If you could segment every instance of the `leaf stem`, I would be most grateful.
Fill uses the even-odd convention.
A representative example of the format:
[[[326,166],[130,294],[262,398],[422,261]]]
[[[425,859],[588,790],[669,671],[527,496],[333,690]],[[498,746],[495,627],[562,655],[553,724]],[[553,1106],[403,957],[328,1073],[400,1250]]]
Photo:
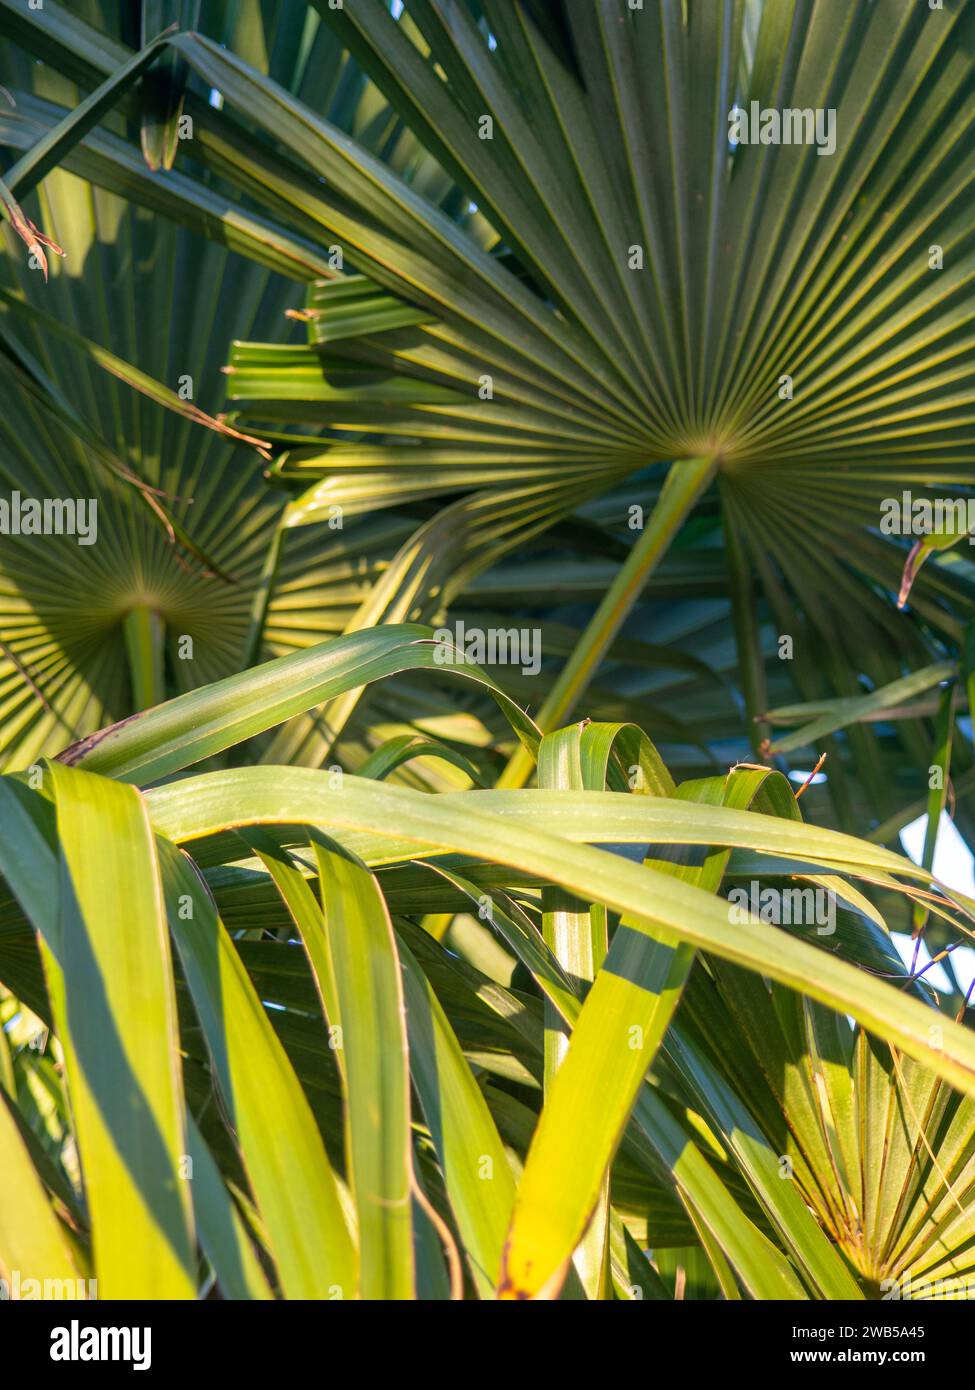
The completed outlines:
[[[647,523],[616,577],[605,594],[575,649],[563,668],[535,719],[544,733],[555,729],[571,712],[595,675],[608,649],[641,593],[650,575],[664,555],[693,507],[714,476],[717,461],[712,456],[674,461]],[[496,784],[498,788],[517,788],[524,785],[533,770],[532,758],[520,747],[506,766]]]
[[[158,612],[143,603],[130,609],[124,620],[124,631],[129,667],[134,711],[140,712],[162,703],[165,698],[164,659],[165,623]]]

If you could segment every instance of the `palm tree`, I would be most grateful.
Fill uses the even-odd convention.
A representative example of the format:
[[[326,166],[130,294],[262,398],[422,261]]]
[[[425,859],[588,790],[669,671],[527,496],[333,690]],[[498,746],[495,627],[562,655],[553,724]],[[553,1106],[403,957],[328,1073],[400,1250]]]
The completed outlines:
[[[38,183],[47,239],[90,247],[80,277],[21,275],[4,302],[13,483],[97,489],[120,543],[98,572],[75,547],[7,571],[0,625],[13,730],[5,779],[0,977],[9,990],[0,1138],[19,1200],[0,1209],[0,1265],[97,1279],[102,1296],[189,1297],[215,1284],[230,1297],[672,1297],[691,1261],[710,1296],[856,1298],[968,1276],[974,1056],[960,991],[940,1001],[891,946],[903,913],[938,946],[969,932],[973,903],[931,879],[935,832],[950,791],[964,832],[972,749],[954,714],[972,665],[964,630],[973,579],[963,546],[935,547],[898,612],[910,541],[879,530],[885,498],[964,493],[971,479],[969,336],[972,6],[753,4],[408,0],[220,7],[207,37],[181,5],[148,5],[145,33],[110,35],[100,5],[79,17],[0,0],[0,18],[22,54],[0,136],[28,154],[6,177],[11,207]],[[547,658],[540,677],[478,674],[423,624],[538,628]],[[729,143],[729,113],[752,104],[835,113],[835,149]],[[830,923],[737,921],[727,894],[743,883],[779,896],[797,882],[832,905]],[[789,753],[829,753],[828,780],[807,826],[787,777]],[[882,847],[924,809],[930,826],[920,867]],[[126,326],[118,284],[154,297],[155,337]],[[207,382],[207,421],[166,388],[183,374]],[[270,490],[227,431],[271,445]],[[231,338],[226,385],[235,413],[214,421],[213,372]],[[96,734],[105,721],[179,691],[178,700]],[[202,664],[179,665],[186,635]]]
[[[388,618],[440,616],[445,600],[483,614],[541,590],[559,603],[531,607],[550,626],[540,719],[546,727],[574,709],[640,596],[722,600],[680,611],[675,642],[618,645],[623,687],[594,691],[591,702],[666,722],[688,771],[721,764],[694,746],[748,733],[756,751],[767,746],[767,712],[884,690],[902,675],[958,656],[971,573],[957,548],[923,569],[906,615],[892,607],[910,542],[877,532],[885,496],[967,484],[965,169],[972,150],[965,116],[967,4],[926,15],[895,5],[851,8],[835,65],[832,21],[785,4],[678,7],[451,7],[452,27],[435,4],[394,15],[382,0],[342,10],[312,5],[388,99],[332,102],[338,129],[288,92],[317,89],[297,41],[308,6],[250,6],[256,28],[214,19],[222,47],[184,35],[174,41],[203,92],[220,91],[221,110],[189,91],[182,107],[194,122],[187,173],[136,180],[121,148],[103,132],[95,178],[226,242],[231,212],[205,200],[217,176],[254,204],[307,278],[315,264],[331,277],[308,293],[309,344],[237,344],[230,360],[230,394],[258,429],[286,444],[272,472],[291,492],[284,563],[306,523],[348,517],[341,553],[362,566],[358,581],[308,585],[300,611],[265,631],[259,605],[244,653],[279,652],[319,634]],[[856,724],[847,738],[829,743],[828,814],[847,829],[888,820],[924,794],[932,735],[910,705],[894,731]],[[6,5],[12,37],[75,79],[117,81],[127,49],[55,7],[42,20]],[[814,102],[837,112],[836,153],[780,145],[728,147],[725,108],[776,92],[783,104]],[[334,709],[327,729],[292,735],[289,753],[320,764],[345,721]],[[285,52],[284,93],[231,56]],[[663,474],[676,457],[668,506],[652,520]],[[635,615],[633,633],[664,626],[654,606]],[[660,646],[703,661],[662,670]],[[334,74],[342,60],[319,26],[315,37]],[[726,679],[733,672],[748,712],[744,728]],[[681,521],[712,474],[716,481],[685,528]],[[366,280],[334,279],[336,254]],[[957,773],[969,772],[968,745],[957,740]],[[191,364],[190,328],[172,335]],[[56,121],[49,109],[19,144]],[[521,759],[505,776],[514,785],[526,772]],[[719,639],[731,621],[736,649]]]

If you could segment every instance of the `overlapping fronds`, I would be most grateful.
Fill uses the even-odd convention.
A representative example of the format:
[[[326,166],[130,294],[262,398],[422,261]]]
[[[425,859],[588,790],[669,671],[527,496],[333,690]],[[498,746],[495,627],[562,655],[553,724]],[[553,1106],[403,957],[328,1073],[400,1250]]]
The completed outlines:
[[[174,778],[233,744],[361,683],[435,668],[437,645],[428,629],[388,625],[279,660],[175,700],[88,739],[34,773],[0,778],[4,830],[0,861],[9,891],[0,920],[0,978],[24,1003],[5,1035],[0,1134],[18,1199],[0,1207],[0,1261],[27,1277],[94,1278],[101,1296],[192,1298],[213,1283],[234,1298],[577,1296],[664,1297],[665,1251],[701,1241],[728,1297],[841,1298],[875,1296],[882,1280],[959,1278],[970,1270],[969,1196],[975,1041],[906,976],[858,883],[927,903],[970,935],[975,903],[941,888],[923,868],[868,842],[805,824],[786,780],[765,768],[675,786],[651,741],[635,725],[579,724],[544,738],[490,679],[455,652],[451,679],[483,686],[539,768],[540,789],[433,794],[322,769],[255,766]],[[838,905],[835,937],[819,938],[811,921],[780,928],[731,911],[724,893],[744,868],[735,856],[762,856],[764,880],[829,885]],[[446,947],[420,923],[440,911],[473,912],[467,944]],[[575,924],[575,955],[565,953],[567,916]]]

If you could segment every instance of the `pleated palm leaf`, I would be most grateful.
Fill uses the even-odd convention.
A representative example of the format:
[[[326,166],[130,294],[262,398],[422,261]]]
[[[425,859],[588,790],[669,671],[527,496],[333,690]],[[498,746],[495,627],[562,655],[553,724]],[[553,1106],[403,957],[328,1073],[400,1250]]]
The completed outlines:
[[[777,1181],[792,1179],[819,1223],[843,1253],[870,1297],[934,1298],[966,1296],[972,1273],[973,1110],[971,1100],[942,1085],[931,1073],[818,1004],[717,962],[695,977],[678,1022],[665,1045],[668,1060],[696,1106],[753,1181],[772,1150]]]
[[[777,633],[788,638],[797,693],[808,701],[878,689],[957,645],[973,589],[971,563],[958,551],[913,594],[914,625],[906,625],[893,608],[907,545],[878,535],[882,500],[907,488],[963,492],[971,482],[972,398],[964,357],[970,345],[971,68],[965,57],[975,13],[963,2],[938,12],[893,4],[848,7],[839,26],[830,4],[469,5],[407,4],[408,24],[395,21],[381,0],[366,0],[329,17],[351,51],[497,231],[502,255],[482,258],[367,162],[341,185],[353,209],[332,205],[321,214],[378,287],[327,284],[309,296],[310,347],[239,345],[230,394],[249,406],[245,419],[326,423],[334,442],[289,452],[276,466],[282,477],[325,480],[303,499],[312,506],[366,484],[447,492],[535,484],[534,521],[574,476],[578,497],[606,488],[650,461],[674,459],[671,504],[637,539],[620,585],[544,701],[542,724],[570,710],[616,625],[712,472],[720,489],[726,563],[746,705],[760,747],[770,731],[758,718],[768,708],[755,588]],[[366,402],[396,395],[413,379],[456,392],[452,403],[416,395],[415,408],[390,418],[398,433],[370,445],[333,438],[352,427],[342,377],[352,358],[387,369]],[[835,151],[811,143],[729,145],[729,115],[736,104],[833,114]],[[876,733],[854,731],[858,775],[873,817],[891,814],[899,793]],[[409,327],[384,318],[390,289],[430,317]],[[918,766],[930,735],[909,724],[893,758]],[[318,166],[326,176],[350,155],[320,132]],[[355,221],[383,211],[384,237]],[[837,767],[834,814],[848,818]]]

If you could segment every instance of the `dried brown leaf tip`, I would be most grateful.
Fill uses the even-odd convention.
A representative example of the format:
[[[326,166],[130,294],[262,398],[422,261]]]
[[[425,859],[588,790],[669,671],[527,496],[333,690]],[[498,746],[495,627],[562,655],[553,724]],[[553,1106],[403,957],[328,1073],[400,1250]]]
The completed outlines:
[[[223,435],[253,447],[260,456],[269,461],[273,459],[270,442],[239,431],[227,423],[225,419],[211,416],[192,404],[186,404],[182,412],[187,418],[214,430]]]
[[[43,248],[46,247],[59,256],[64,258],[65,252],[58,244],[43,234],[25,214],[17,203],[3,199],[3,203],[11,225],[27,246],[29,255],[35,258],[46,282],[48,278],[48,262]]]
[[[828,754],[824,752],[819,757],[813,769],[808,775],[798,790],[795,794],[796,801],[800,798],[806,790],[814,781],[827,759]]]
[[[918,572],[925,557],[923,544],[922,540],[918,540],[913,545],[907,557],[903,568],[900,587],[897,602],[898,609],[903,609],[906,604]]]

